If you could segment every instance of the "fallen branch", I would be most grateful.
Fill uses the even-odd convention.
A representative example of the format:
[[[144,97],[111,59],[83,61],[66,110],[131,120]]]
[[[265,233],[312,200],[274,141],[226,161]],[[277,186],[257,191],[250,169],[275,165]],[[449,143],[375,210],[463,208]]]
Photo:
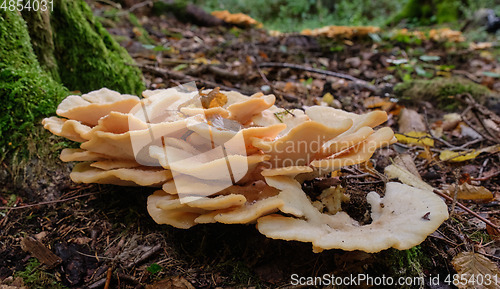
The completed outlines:
[[[368,82],[352,76],[346,74],[335,72],[319,69],[294,64],[286,63],[265,62],[259,64],[259,67],[271,67],[288,68],[306,71],[335,77],[345,79],[352,81],[361,86],[371,91],[377,91],[376,87]]]
[[[144,261],[150,257],[154,254],[161,250],[161,244],[157,244],[146,252],[136,260],[126,265],[125,268],[127,269],[131,268]]]
[[[464,205],[457,201],[456,204],[459,207],[467,212],[485,223],[490,226],[495,230],[499,232],[500,232],[500,227],[494,224],[488,220],[476,213],[471,210]],[[451,202],[453,202],[453,198],[440,191],[435,189],[433,192]]]
[[[239,80],[243,78],[243,75],[239,74],[235,72],[230,71],[214,65],[210,65],[206,66],[208,71],[220,77],[231,80]]]
[[[210,81],[184,74],[176,72],[161,68],[143,65],[133,65],[129,64],[129,65],[138,67],[144,71],[151,73],[156,74],[163,77],[172,78],[187,82],[193,81],[199,83],[203,86],[214,88],[219,87],[224,90],[228,90],[235,91],[239,92],[243,94],[252,94],[254,92],[242,91],[233,87],[230,87]]]

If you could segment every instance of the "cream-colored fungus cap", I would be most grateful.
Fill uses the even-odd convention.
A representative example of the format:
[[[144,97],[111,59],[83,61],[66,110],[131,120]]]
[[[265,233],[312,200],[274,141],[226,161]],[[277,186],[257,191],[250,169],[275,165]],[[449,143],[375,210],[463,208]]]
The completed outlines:
[[[155,222],[185,229],[198,224],[211,223],[240,224],[257,223],[258,230],[270,238],[311,242],[315,251],[330,249],[359,250],[375,252],[388,248],[407,249],[420,243],[448,217],[446,205],[426,187],[416,188],[397,183],[388,183],[383,198],[373,191],[368,194],[367,201],[371,206],[372,223],[362,226],[342,210],[341,202],[347,198],[337,186],[324,190],[317,200],[311,200],[298,183],[350,165],[368,161],[377,148],[395,142],[394,133],[389,127],[374,129],[388,119],[384,111],[374,111],[360,115],[328,107],[313,106],[302,110],[277,108],[274,95],[255,94],[250,97],[233,91],[205,90],[201,92],[185,87],[142,92],[144,98],[120,94],[106,88],[80,96],[68,96],[58,107],[57,114],[65,118],[50,117],[43,121],[43,126],[54,134],[82,143],[79,149],[64,149],[59,157],[66,162],[77,161],[70,176],[74,182],[157,187],[163,188],[148,196],[147,209]]]
[[[98,120],[102,117],[107,115],[112,111],[128,113],[133,107],[139,103],[139,99],[137,96],[122,94],[105,88],[85,94],[81,96],[71,95],[65,98],[58,107],[56,111],[57,115],[78,121],[91,126],[97,125]]]
[[[280,195],[288,204],[281,211],[296,216],[271,215],[259,218],[257,227],[260,232],[271,238],[307,242],[311,242],[314,250],[318,252],[326,249],[361,250],[367,252],[377,252],[391,247],[401,250],[409,249],[421,243],[430,234],[435,231],[448,216],[447,206],[439,197],[432,192],[393,182],[387,183],[385,195],[382,199],[376,192],[369,192],[367,200],[371,207],[371,214],[372,222],[367,225],[360,225],[343,211],[333,215],[320,213],[311,203],[302,190],[299,183],[289,178],[272,179],[268,178],[270,185],[282,190]]]

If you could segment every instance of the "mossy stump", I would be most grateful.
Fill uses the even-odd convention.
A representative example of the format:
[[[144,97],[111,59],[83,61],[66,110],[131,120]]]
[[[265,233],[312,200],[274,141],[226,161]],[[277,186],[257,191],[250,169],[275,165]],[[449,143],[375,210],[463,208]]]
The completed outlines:
[[[0,160],[5,159],[7,155],[17,151],[27,155],[28,150],[27,141],[34,141],[31,133],[43,117],[55,114],[55,110],[59,102],[72,91],[87,92],[105,87],[124,93],[139,95],[145,89],[140,70],[132,65],[133,61],[124,48],[120,46],[94,17],[90,8],[83,0],[54,0],[53,12],[25,11],[21,14],[16,11],[0,10],[0,106],[2,113],[0,117]],[[30,156],[36,152],[29,152]]]

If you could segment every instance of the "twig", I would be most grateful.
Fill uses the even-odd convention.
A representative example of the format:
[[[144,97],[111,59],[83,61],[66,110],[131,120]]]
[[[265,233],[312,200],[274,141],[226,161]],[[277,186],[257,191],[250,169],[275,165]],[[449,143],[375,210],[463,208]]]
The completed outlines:
[[[121,279],[126,280],[132,283],[136,284],[140,284],[139,280],[138,280],[135,278],[126,274],[122,273],[117,273],[117,277]]]
[[[266,62],[258,64],[261,67],[271,67],[288,68],[306,71],[321,74],[349,80],[354,82],[358,84],[371,91],[376,91],[376,87],[368,82],[352,76],[346,74],[313,68],[295,64],[285,63]]]
[[[496,176],[500,175],[500,170],[498,170],[492,173],[481,177],[475,178],[472,180],[479,181],[486,181]],[[486,161],[485,162],[489,160],[490,159],[486,159]]]
[[[451,151],[462,150],[468,150],[468,148],[467,147],[476,143],[480,142],[484,140],[483,138],[480,138],[473,140],[466,143],[460,146],[458,146],[454,148],[450,148]]]
[[[280,92],[278,93],[273,84],[268,80],[266,76],[263,72],[258,64],[256,66],[259,74],[266,84],[270,87],[273,94],[277,95],[282,99],[280,100],[285,100],[290,102],[294,102],[298,100],[298,97],[286,93]]]
[[[495,123],[500,125],[500,118],[497,114],[490,110],[486,107],[476,102],[472,96],[468,93],[464,93],[466,94],[459,95],[459,100],[463,102],[469,106],[471,106],[477,111],[491,119]]]
[[[472,109],[472,106],[469,106],[462,112],[461,117],[462,119],[468,126],[479,134],[484,138],[493,142],[498,143],[498,141],[497,141],[490,136],[480,131],[481,130],[474,129],[474,125],[466,118],[466,114]]]
[[[500,260],[500,257],[495,256],[490,254],[479,252],[475,252],[477,253],[485,256],[488,257],[498,260]]]
[[[135,10],[145,6],[150,5],[152,6],[153,5],[153,1],[149,0],[143,2],[137,3],[131,6],[128,10],[129,12],[133,12]]]
[[[476,118],[482,127],[486,132],[487,133],[498,143],[500,142],[500,140],[481,119],[481,118],[476,110],[474,110],[473,113]]]
[[[437,137],[433,134],[428,121],[427,115],[427,111],[424,106],[424,121],[427,132],[431,137],[431,138],[440,142],[453,149],[457,149],[459,148],[451,144],[443,139],[439,137]]]
[[[0,207],[0,210],[5,209],[13,210],[34,207],[42,205],[46,205],[51,204],[64,202],[75,199],[79,198],[96,194],[97,193],[86,193],[88,194],[84,194],[68,198],[64,199],[57,200],[51,201],[41,202],[39,203],[26,205],[18,207]]]
[[[89,289],[93,289],[98,288],[102,286],[106,283],[106,278],[103,278],[93,283],[88,286]]]
[[[136,265],[144,261],[157,252],[161,249],[161,244],[157,244],[157,245],[153,247],[142,255],[136,260],[128,264],[125,268],[131,268]]]
[[[467,212],[485,223],[490,226],[495,230],[499,232],[500,232],[500,227],[494,224],[493,223],[474,212],[459,202],[457,200],[456,205]],[[436,189],[432,191],[433,192],[449,201],[453,202],[453,198],[452,198],[444,193]]]
[[[343,177],[344,179],[359,178],[363,178],[368,176],[372,176],[372,174],[368,173],[362,173],[364,174],[354,175],[348,175]]]
[[[466,77],[472,81],[479,84],[481,83],[477,78],[476,80],[475,76],[468,72],[464,70],[452,70],[452,74],[453,73],[465,76]]]
[[[207,71],[208,71],[220,77],[222,77],[231,80],[239,80],[243,78],[244,76],[238,73],[223,69],[214,65],[208,65],[209,66],[206,66]]]
[[[101,2],[109,5],[117,9],[121,10],[122,8],[122,6],[118,3],[114,2],[110,0],[96,0],[96,2]]]
[[[94,258],[99,262],[101,261],[98,259],[103,259],[114,260],[114,258],[107,257],[95,255],[86,254],[78,251],[75,251],[79,254],[83,256],[90,257],[90,258]]]
[[[137,67],[142,69],[145,71],[159,75],[164,77],[178,79],[183,80],[188,82],[193,81],[200,83],[204,86],[213,87],[219,87],[224,90],[230,90],[239,92],[245,94],[252,94],[252,92],[242,91],[236,88],[223,85],[210,81],[184,74],[171,71],[166,69],[155,67],[144,65],[126,64],[128,65]]]
[[[106,280],[105,284],[104,289],[109,289],[110,284],[113,270],[110,266],[107,271]]]

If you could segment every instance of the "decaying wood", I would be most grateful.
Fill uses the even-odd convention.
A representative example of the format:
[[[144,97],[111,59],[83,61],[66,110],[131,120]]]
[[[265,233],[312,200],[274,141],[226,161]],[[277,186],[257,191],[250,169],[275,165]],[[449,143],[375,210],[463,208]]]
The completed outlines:
[[[58,264],[62,262],[62,259],[51,251],[40,242],[32,237],[28,236],[23,238],[21,242],[21,247],[23,250],[28,252],[34,257],[44,264],[49,268],[53,268]]]

